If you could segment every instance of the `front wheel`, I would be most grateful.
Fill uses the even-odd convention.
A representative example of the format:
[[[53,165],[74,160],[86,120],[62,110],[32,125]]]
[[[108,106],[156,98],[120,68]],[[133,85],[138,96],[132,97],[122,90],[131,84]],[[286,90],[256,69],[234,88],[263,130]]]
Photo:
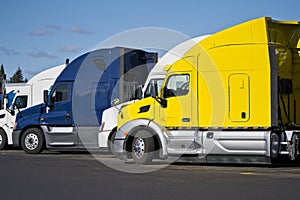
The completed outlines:
[[[37,128],[31,128],[27,130],[26,130],[22,136],[21,139],[21,146],[23,150],[27,153],[32,154],[37,154],[42,152],[44,144],[44,139],[43,134],[41,130]]]
[[[132,156],[135,163],[140,164],[149,164],[152,162],[154,155],[154,142],[152,134],[151,135],[148,131],[142,130],[140,131],[138,131],[134,137],[132,144]]]
[[[108,146],[108,152],[112,154],[114,154],[114,141],[117,131],[115,130],[111,135],[108,140],[107,144]]]
[[[2,130],[0,130],[0,150],[4,149],[5,148],[6,148],[8,142],[7,139],[6,133]]]

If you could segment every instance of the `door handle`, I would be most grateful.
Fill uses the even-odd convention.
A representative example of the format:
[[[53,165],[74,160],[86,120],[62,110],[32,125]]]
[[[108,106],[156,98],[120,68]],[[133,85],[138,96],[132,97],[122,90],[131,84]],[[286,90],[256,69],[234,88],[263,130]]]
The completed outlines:
[[[190,122],[190,118],[182,118],[182,122]]]
[[[69,120],[70,118],[70,114],[68,112],[66,115],[66,120]]]

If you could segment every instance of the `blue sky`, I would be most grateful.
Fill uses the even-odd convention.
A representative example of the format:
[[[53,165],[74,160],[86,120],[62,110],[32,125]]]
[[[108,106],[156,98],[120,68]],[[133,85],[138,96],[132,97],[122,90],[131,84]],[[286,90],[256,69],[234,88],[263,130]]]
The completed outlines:
[[[262,16],[270,16],[275,19],[300,21],[299,0],[210,0],[206,1],[198,0],[187,0],[183,1],[169,0],[153,0],[149,1],[139,0],[109,0],[77,0],[0,0],[0,6],[1,10],[0,27],[0,64],[3,64],[9,78],[19,66],[23,71],[24,77],[29,78],[39,72],[62,63],[68,58],[72,60],[78,56],[94,48],[97,44],[115,34],[135,28],[152,27],[160,27],[175,30],[192,37],[216,32],[239,23]]]

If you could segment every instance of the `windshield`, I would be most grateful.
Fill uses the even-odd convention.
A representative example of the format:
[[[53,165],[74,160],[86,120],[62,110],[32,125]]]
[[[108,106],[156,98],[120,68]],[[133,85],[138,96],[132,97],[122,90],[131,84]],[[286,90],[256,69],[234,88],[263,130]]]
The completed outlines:
[[[111,106],[113,106],[122,103],[137,99],[136,96],[136,92],[137,86],[138,88],[137,82],[124,82],[123,80],[122,84],[120,84],[120,80],[117,80],[117,82],[114,89],[112,93],[111,100]],[[122,88],[119,86],[122,85]]]
[[[164,79],[154,79],[150,80],[150,81],[144,94],[144,98],[151,96],[157,96],[159,92],[164,81]]]

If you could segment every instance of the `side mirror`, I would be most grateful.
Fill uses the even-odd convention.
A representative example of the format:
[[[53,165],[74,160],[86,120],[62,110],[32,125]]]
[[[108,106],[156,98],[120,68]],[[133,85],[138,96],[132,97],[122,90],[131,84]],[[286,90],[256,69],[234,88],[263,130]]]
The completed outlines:
[[[15,111],[10,109],[7,109],[7,110],[13,117],[15,115]]]
[[[135,91],[135,95],[136,99],[142,99],[143,97],[142,87],[141,86],[137,87],[137,89]]]
[[[166,108],[167,106],[167,100],[166,99],[162,97],[156,96],[153,94],[151,94],[151,97],[155,99],[161,106],[162,108]],[[162,96],[164,96],[164,93],[163,95],[165,89],[164,88],[160,91],[164,91],[163,92],[161,95]]]
[[[160,104],[162,108],[167,108],[167,100],[158,96],[154,97],[156,101]]]
[[[43,98],[44,104],[45,102],[48,106],[48,90],[44,90],[43,93]]]
[[[161,98],[161,103],[160,103],[162,107],[163,108],[167,108],[167,100],[163,98]]]
[[[151,97],[156,99],[158,97],[153,93],[151,93]]]

